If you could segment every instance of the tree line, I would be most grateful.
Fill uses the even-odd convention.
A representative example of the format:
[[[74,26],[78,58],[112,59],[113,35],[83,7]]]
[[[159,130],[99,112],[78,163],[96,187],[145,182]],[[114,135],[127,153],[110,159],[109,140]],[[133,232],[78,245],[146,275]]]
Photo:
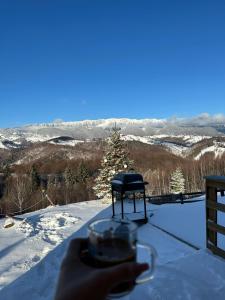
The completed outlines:
[[[17,213],[19,214],[47,207],[49,205],[60,205],[83,201],[94,198],[91,186],[91,174],[83,161],[82,161],[77,165],[77,169],[72,166],[68,165],[63,172],[55,174],[40,174],[34,164],[24,172],[11,173],[9,170],[5,170],[1,175],[2,184],[1,185],[2,196],[0,199],[0,213],[5,214]]]
[[[82,159],[77,158],[69,160],[68,159],[40,161],[18,165],[6,165],[2,168],[0,178],[0,213],[25,212],[40,209],[52,204],[59,205],[95,199],[97,198],[93,188],[96,183],[96,179],[100,173],[101,161],[103,154],[102,150],[96,152],[95,143],[89,149],[95,154],[94,158]],[[186,158],[179,157],[167,151],[162,146],[149,145],[137,142],[126,142],[126,146],[128,150],[130,159],[134,162],[133,167],[135,171],[141,173],[146,181],[148,181],[147,192],[148,195],[154,195],[169,194],[171,191],[171,186],[172,174],[179,168],[182,174],[182,180],[185,192],[193,192],[204,191],[205,187],[204,176],[211,175],[225,175],[225,155],[215,158],[213,154],[206,154],[198,160],[196,160],[190,157]],[[102,149],[106,146],[102,143]]]

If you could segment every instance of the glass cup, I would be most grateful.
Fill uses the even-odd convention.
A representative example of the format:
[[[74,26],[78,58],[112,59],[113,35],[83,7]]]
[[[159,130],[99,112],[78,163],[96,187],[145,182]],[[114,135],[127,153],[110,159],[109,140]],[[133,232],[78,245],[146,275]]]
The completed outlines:
[[[137,239],[137,226],[135,223],[128,220],[105,219],[101,219],[92,222],[88,227],[88,253],[91,259],[93,267],[100,268],[105,268],[128,262],[147,262],[149,265],[149,270],[145,272],[134,281],[124,282],[113,288],[110,293],[110,298],[120,297],[126,295],[134,288],[136,284],[140,284],[148,281],[152,279],[155,267],[156,251],[153,247],[147,244],[138,242]],[[147,260],[143,261],[139,260],[140,253]]]

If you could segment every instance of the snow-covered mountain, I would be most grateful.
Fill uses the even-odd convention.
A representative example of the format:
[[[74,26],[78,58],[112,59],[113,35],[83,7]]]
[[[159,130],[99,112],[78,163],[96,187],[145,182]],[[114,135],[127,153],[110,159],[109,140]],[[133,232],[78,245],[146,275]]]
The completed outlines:
[[[198,123],[195,118],[189,119],[130,119],[122,118],[124,119],[114,118],[110,119],[88,120],[72,122],[57,122],[27,125],[21,127],[0,129],[0,139],[3,144],[5,139],[15,143],[45,141],[60,136],[68,136],[72,138],[80,140],[106,137],[109,133],[109,129],[114,126],[120,127],[123,134],[126,135],[144,136],[159,135],[187,135],[210,136],[220,136],[225,134],[225,119],[213,119],[203,122],[199,116]]]
[[[45,142],[56,145],[73,146],[79,143],[92,141],[98,139],[103,139],[108,137],[110,133],[110,128],[116,126],[121,128],[123,139],[127,141],[136,141],[152,145],[161,145],[174,154],[181,156],[187,156],[192,155],[194,149],[196,159],[198,159],[207,152],[214,152],[216,156],[221,156],[225,151],[225,118],[222,116],[210,116],[205,114],[191,119],[128,119],[124,118],[120,119],[116,118],[109,119],[89,120],[70,122],[58,122],[26,125],[21,127],[0,129],[0,149],[10,149],[23,148],[36,143]]]

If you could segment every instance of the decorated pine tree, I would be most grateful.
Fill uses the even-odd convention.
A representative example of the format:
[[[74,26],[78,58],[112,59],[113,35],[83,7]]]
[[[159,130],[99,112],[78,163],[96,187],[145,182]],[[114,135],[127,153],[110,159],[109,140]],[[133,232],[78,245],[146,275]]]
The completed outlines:
[[[114,127],[112,130],[111,136],[108,138],[105,152],[103,158],[101,162],[101,166],[98,177],[96,178],[95,183],[94,190],[98,198],[109,199],[111,196],[111,181],[115,174],[128,171],[132,165],[133,162],[128,158],[128,152],[125,146],[125,142],[121,140],[120,128]]]
[[[183,193],[185,192],[185,181],[184,176],[182,172],[181,168],[178,167],[171,175],[170,186],[170,192],[174,194]]]

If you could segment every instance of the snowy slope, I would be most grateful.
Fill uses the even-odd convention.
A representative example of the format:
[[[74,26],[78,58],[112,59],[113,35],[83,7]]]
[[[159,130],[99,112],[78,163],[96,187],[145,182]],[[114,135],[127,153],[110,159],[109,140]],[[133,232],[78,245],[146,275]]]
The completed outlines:
[[[214,153],[214,157],[216,158],[220,158],[225,152],[225,143],[218,142],[214,141],[212,146],[207,147],[201,150],[199,154],[195,156],[195,160],[197,160],[201,158],[201,156],[202,156],[206,153]]]
[[[186,135],[162,135],[142,136],[128,135],[124,135],[123,134],[122,139],[126,141],[136,141],[147,144],[154,145],[159,145],[163,146],[168,150],[174,154],[180,156],[184,157],[190,154],[192,149],[192,146],[199,142],[207,140],[213,138],[210,136]],[[195,159],[199,159],[200,155],[198,158]]]
[[[203,140],[206,140],[212,138],[211,136],[207,136],[189,135],[167,135],[163,134],[159,135],[155,134],[157,135],[148,136],[144,136],[128,135],[122,136],[123,140],[130,141],[139,141],[143,143],[152,144],[154,144],[156,140],[159,143],[165,139],[169,138],[180,139],[184,141],[189,146],[190,146]]]
[[[137,300],[141,299],[162,300],[169,300],[184,299],[199,300],[224,299],[225,287],[225,262],[204,250],[204,242],[205,234],[203,226],[204,212],[204,201],[199,203],[155,206],[148,206],[148,213],[155,213],[150,219],[150,223],[140,227],[138,234],[138,239],[150,243],[158,250],[158,264],[155,278],[149,283],[139,286],[128,296],[121,299],[125,300]],[[85,236],[87,228],[85,224],[93,218],[99,218],[111,215],[111,208],[96,201],[92,201],[62,206],[52,207],[24,215],[26,221],[17,220],[15,226],[7,229],[2,228],[4,220],[0,221],[0,234],[1,238],[0,251],[0,298],[6,300],[12,300],[20,298],[24,300],[30,300],[32,294],[32,300],[42,299],[49,300],[53,298],[56,280],[60,264],[70,239],[77,236]],[[153,223],[177,234],[200,246],[203,250],[197,251],[149,224]],[[127,209],[131,210],[131,203],[127,203]],[[138,209],[143,205],[138,203]]]

